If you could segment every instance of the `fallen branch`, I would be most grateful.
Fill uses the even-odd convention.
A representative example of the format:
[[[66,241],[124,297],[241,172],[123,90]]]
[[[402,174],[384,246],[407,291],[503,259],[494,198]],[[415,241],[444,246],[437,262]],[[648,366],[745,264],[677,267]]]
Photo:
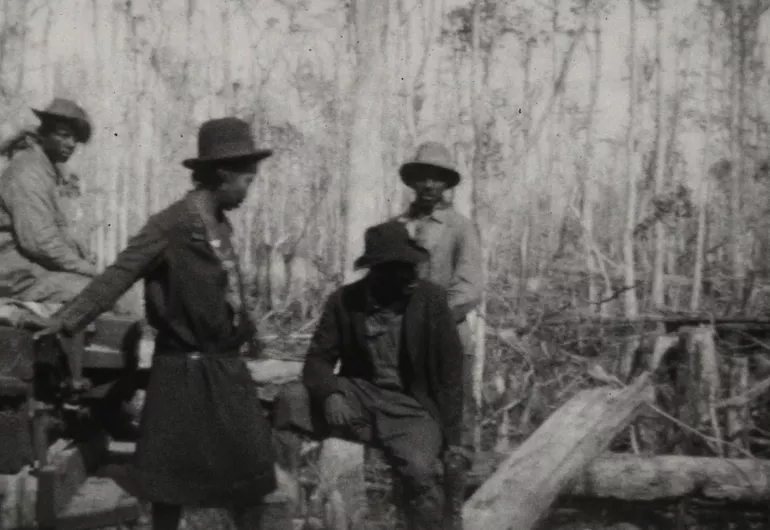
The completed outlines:
[[[746,406],[747,404],[761,396],[770,389],[770,376],[752,386],[749,390],[739,396],[735,396],[719,401],[715,404],[715,408],[720,409],[734,407],[738,408]]]

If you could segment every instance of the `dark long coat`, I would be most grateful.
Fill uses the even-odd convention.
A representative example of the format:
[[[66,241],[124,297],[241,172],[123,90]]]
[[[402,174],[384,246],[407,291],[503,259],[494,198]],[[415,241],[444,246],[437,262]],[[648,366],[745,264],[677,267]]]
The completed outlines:
[[[261,408],[255,386],[240,354],[253,338],[254,331],[243,307],[232,303],[232,275],[237,269],[233,260],[222,259],[222,250],[230,244],[230,226],[212,210],[203,192],[193,191],[184,198],[152,217],[113,264],[60,312],[66,329],[76,333],[108,308],[138,279],[145,278],[146,315],[149,322],[157,331],[156,346],[141,424],[142,435],[138,443],[135,470],[136,494],[146,500],[182,505],[216,506],[259,502],[262,496],[276,489],[271,428]]]

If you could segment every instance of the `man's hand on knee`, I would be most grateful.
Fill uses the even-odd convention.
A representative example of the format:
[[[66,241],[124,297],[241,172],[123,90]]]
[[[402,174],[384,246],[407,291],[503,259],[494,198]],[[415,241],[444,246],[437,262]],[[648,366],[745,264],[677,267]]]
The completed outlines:
[[[330,426],[335,427],[340,427],[350,425],[356,420],[355,413],[342,394],[336,393],[329,396],[325,402],[325,413],[326,419]]]

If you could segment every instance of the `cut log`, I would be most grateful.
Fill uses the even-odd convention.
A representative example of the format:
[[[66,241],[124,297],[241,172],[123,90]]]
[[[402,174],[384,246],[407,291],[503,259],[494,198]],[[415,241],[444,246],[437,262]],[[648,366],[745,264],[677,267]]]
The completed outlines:
[[[583,391],[574,397],[545,421],[543,425],[524,442],[471,497],[464,506],[465,527],[469,530],[507,529],[528,530],[540,521],[563,490],[587,465],[604,452],[614,437],[634,419],[645,402],[655,400],[649,373],[645,373],[631,385],[623,389],[600,388]]]
[[[748,450],[748,435],[751,418],[750,409],[748,403],[742,406],[728,408],[726,415],[726,437],[733,443],[727,448],[728,456],[736,457]],[[747,394],[749,386],[749,359],[745,357],[736,357],[731,359],[729,376],[730,394],[732,398]]]
[[[273,402],[283,385],[300,379],[302,370],[304,364],[302,361],[273,359],[246,360],[247,366],[250,372],[252,379],[256,384],[259,396],[262,401],[269,402]]]
[[[276,384],[284,384],[299,379],[304,364],[302,361],[271,359],[261,359],[259,360],[250,360],[246,361],[247,366],[251,374],[253,380],[257,385]]]
[[[326,527],[332,530],[353,530],[362,527],[367,508],[365,488],[364,445],[335,438],[330,438],[323,441],[319,458],[319,473],[320,477],[319,492],[327,504],[326,508],[327,516]]]
[[[770,500],[770,461],[749,459],[727,459],[707,457],[667,456],[641,457],[633,455],[607,455],[597,459],[574,481],[566,494],[572,496],[634,501],[658,501],[673,500],[685,497],[694,497],[714,501],[730,501],[751,504],[767,504]]]

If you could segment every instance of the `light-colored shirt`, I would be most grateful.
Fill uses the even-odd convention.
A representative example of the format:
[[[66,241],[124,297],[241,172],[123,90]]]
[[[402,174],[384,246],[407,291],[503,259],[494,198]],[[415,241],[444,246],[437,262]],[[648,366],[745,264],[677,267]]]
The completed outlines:
[[[431,258],[420,267],[420,276],[440,285],[448,290],[450,306],[457,321],[461,320],[480,303],[482,291],[482,257],[480,239],[477,229],[471,221],[450,207],[436,208],[431,214],[420,216],[412,209],[397,218],[405,223],[411,236],[429,252]]]

